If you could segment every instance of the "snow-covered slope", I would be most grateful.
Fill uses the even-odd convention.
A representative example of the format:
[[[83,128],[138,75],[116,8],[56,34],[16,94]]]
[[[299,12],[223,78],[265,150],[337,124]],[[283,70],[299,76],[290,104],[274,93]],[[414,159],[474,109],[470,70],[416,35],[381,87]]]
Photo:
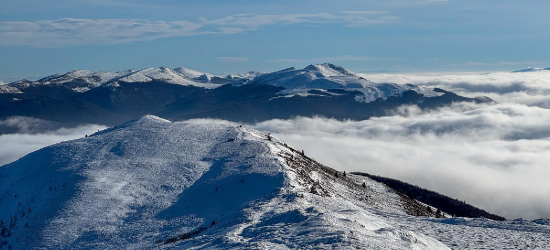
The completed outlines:
[[[0,88],[0,93],[24,93],[27,88],[31,87],[52,86],[63,87],[75,92],[80,93],[88,91],[99,86],[116,87],[122,82],[129,83],[162,82],[186,86],[192,86],[204,88],[216,88],[224,84],[230,83],[235,86],[247,84],[267,84],[286,88],[278,94],[287,97],[298,95],[306,96],[310,90],[318,90],[341,89],[360,92],[355,99],[360,102],[368,103],[380,98],[385,99],[390,96],[398,96],[406,91],[413,90],[428,97],[442,95],[429,89],[419,87],[411,84],[375,83],[361,77],[342,67],[327,63],[322,64],[310,65],[303,69],[291,68],[265,74],[253,71],[242,74],[228,75],[224,77],[180,67],[172,69],[166,67],[150,68],[139,70],[130,70],[115,72],[94,72],[87,70],[74,70],[64,74],[55,74],[36,81],[23,80],[11,83]]]
[[[0,84],[0,94],[13,93],[22,93],[20,89],[9,85],[7,84]]]
[[[519,223],[463,219],[416,217],[407,214],[432,215],[426,212],[425,206],[365,177],[341,173],[320,164],[281,141],[266,134],[234,125],[206,124],[200,120],[174,123],[152,116],[145,117],[77,140],[64,142],[39,150],[0,168],[0,247],[16,249],[275,249],[449,249],[443,242],[455,249],[506,249],[506,245],[522,247],[535,245],[541,249],[548,246],[550,226],[532,223],[527,226]]]
[[[108,86],[117,86],[119,82],[125,82],[129,83],[136,82],[148,82],[157,81],[180,85],[187,86],[193,86],[207,88],[215,88],[220,85],[207,83],[193,81],[186,76],[166,67],[160,67],[158,68],[149,68],[137,71],[131,73],[118,78],[114,79],[107,83]]]
[[[210,82],[213,77],[223,78],[222,77],[207,73],[205,73],[186,68],[180,67],[172,69],[176,72],[196,82],[200,82],[205,83]]]
[[[74,70],[64,74],[55,74],[36,81],[22,80],[10,83],[0,88],[0,93],[23,93],[28,87],[53,86],[58,86],[67,88],[75,92],[81,93],[100,86],[118,86],[119,82],[125,82],[129,83],[136,82],[147,82],[156,81],[187,86],[193,86],[207,88],[215,88],[221,86],[210,82],[210,78],[215,76],[210,74],[206,74],[183,68],[177,68],[173,70],[165,67],[149,68],[135,71],[131,69],[117,72],[94,72],[87,70]]]
[[[189,78],[189,79],[193,79],[198,78],[204,75],[211,77],[215,76],[216,75],[201,72],[186,68],[180,67],[172,69],[174,70],[174,71]]]
[[[64,74],[55,74],[36,81],[32,81],[24,80],[11,83],[10,86],[23,90],[30,87],[35,86],[53,85],[60,86],[64,86],[76,92],[84,92],[101,85],[115,78],[130,74],[134,70],[130,70],[118,72],[94,72],[87,70],[74,70]]]
[[[410,84],[403,85],[391,83],[375,83],[361,77],[342,67],[327,63],[324,64],[310,65],[303,69],[298,69],[294,67],[271,73],[260,75],[245,83],[248,84],[268,84],[285,88],[280,94],[284,96],[303,95],[312,89],[317,90],[342,89],[350,91],[358,91],[362,93],[356,96],[356,100],[360,102],[372,102],[379,98],[385,99],[391,96],[397,96],[406,91],[413,90],[428,96],[439,96],[439,93]]]
[[[129,70],[117,72],[94,72],[87,70],[74,70],[65,74],[59,75],[55,75],[38,80],[44,84],[53,83],[60,84],[72,81],[79,80],[89,83],[94,86],[98,86],[107,82],[111,80],[134,72],[133,70]]]
[[[368,190],[346,179],[333,177],[334,170],[307,165],[310,160],[279,141],[262,133],[234,126],[191,123],[173,123],[150,115],[137,120],[78,140],[62,143],[42,149],[0,169],[1,218],[8,236],[1,240],[16,249],[29,248],[64,249],[99,249],[130,248],[134,249],[169,248],[183,249],[202,248],[233,248],[290,249],[310,247],[340,249],[363,248],[405,249],[447,249],[444,245],[430,237],[410,231],[397,229],[383,218],[363,208],[375,201],[368,201]],[[367,200],[349,200],[360,196]]]
[[[250,80],[254,78],[263,74],[265,74],[264,73],[256,71],[249,71],[249,72],[238,74],[230,74],[226,76],[227,79],[236,80]]]

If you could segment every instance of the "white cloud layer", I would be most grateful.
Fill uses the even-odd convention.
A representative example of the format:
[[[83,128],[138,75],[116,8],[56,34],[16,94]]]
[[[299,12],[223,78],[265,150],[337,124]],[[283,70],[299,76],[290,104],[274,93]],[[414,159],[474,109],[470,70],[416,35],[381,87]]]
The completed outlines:
[[[364,121],[341,121],[319,118],[300,118],[286,121],[274,120],[255,125],[257,129],[270,131],[290,144],[305,150],[307,154],[329,166],[348,171],[362,171],[403,180],[463,200],[497,214],[510,218],[522,217],[531,219],[550,216],[549,184],[550,176],[550,125],[550,71],[518,73],[501,72],[491,73],[413,74],[359,74],[367,79],[378,82],[410,83],[428,87],[438,87],[466,96],[487,96],[500,103],[493,106],[482,106],[464,103],[434,111],[422,112],[414,107],[403,108],[390,117],[374,118]]]
[[[438,87],[462,95],[471,97],[478,96],[487,96],[500,103],[516,103],[545,108],[550,108],[550,71],[541,71],[537,72],[513,73],[507,72],[487,73],[483,74],[479,73],[427,74],[359,74],[362,76],[375,82],[381,82],[410,83],[423,86],[432,87]]]
[[[265,26],[274,25],[316,24],[337,23],[349,26],[360,26],[392,23],[400,19],[387,11],[345,11],[337,13],[291,14],[265,15],[243,14],[233,15],[215,19],[209,19],[170,21],[154,21],[134,19],[86,19],[66,18],[54,20],[24,21],[0,21],[0,46],[20,46],[53,47],[76,45],[105,45],[129,43],[131,42],[152,40],[169,37],[179,37],[212,34],[236,34],[258,29]]]
[[[107,127],[99,125],[87,125],[74,128],[61,128],[49,131],[48,132],[34,133],[38,127],[45,128],[49,126],[49,123],[48,123],[43,126],[36,124],[32,126],[22,126],[29,131],[15,134],[4,134],[0,135],[0,166],[12,162],[29,153],[44,147],[50,145],[63,141],[79,138],[94,133]],[[36,123],[40,123],[40,120],[35,120]]]
[[[459,199],[497,214],[510,218],[522,217],[531,219],[550,216],[550,200],[548,196],[550,192],[550,168],[548,164],[550,160],[550,110],[516,104],[500,104],[495,106],[457,106],[430,112],[422,112],[413,107],[401,109],[401,115],[358,121],[340,121],[322,118],[298,118],[291,120],[272,120],[254,125],[256,129],[270,132],[299,149],[304,149],[306,154],[329,166],[345,171],[360,171],[403,180]]]

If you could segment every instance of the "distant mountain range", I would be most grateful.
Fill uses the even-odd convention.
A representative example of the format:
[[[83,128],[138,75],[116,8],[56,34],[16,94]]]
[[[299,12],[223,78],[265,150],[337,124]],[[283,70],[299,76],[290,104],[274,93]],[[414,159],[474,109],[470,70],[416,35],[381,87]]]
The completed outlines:
[[[66,126],[73,126],[86,123],[94,123],[112,126],[146,114],[154,114],[170,120],[180,120],[192,118],[218,118],[239,122],[254,122],[277,118],[285,119],[297,116],[322,116],[340,119],[367,119],[373,116],[382,116],[392,113],[394,109],[402,105],[417,105],[421,108],[435,108],[463,101],[487,103],[493,101],[486,97],[468,98],[440,89],[430,89],[410,84],[376,83],[363,78],[342,67],[326,63],[306,67],[302,69],[290,68],[270,73],[250,72],[243,74],[219,76],[183,68],[170,69],[165,67],[115,72],[93,72],[85,70],[76,70],[63,74],[56,74],[35,81],[23,80],[0,85],[0,119],[15,116],[26,116],[58,122]]]
[[[538,68],[528,67],[528,68],[512,71],[512,73],[516,73],[531,72],[548,71],[550,71],[550,67],[546,68]]]

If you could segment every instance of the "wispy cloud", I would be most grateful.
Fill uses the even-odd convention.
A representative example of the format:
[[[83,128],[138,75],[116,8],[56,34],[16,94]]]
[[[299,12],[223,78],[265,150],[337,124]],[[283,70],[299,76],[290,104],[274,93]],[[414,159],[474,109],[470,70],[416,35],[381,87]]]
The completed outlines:
[[[249,58],[245,57],[217,57],[217,59],[223,62],[229,62],[233,63],[242,62],[246,62],[250,60]]]
[[[56,20],[45,20],[33,22],[21,21],[12,21],[0,23],[0,45],[11,45],[45,47],[53,47],[69,45],[104,45],[126,43],[137,41],[152,40],[165,37],[186,36],[195,35],[205,33],[197,31],[203,26],[196,23],[185,21],[175,21],[171,22],[159,21],[148,21],[128,19],[105,19],[99,20],[83,19],[65,18]]]
[[[392,23],[400,19],[386,11],[345,11],[337,13],[293,14],[264,15],[248,14],[233,15],[215,19],[207,19],[171,21],[154,21],[134,19],[86,19],[66,18],[54,20],[26,21],[8,21],[0,22],[0,46],[8,46],[12,45],[19,46],[54,47],[77,45],[104,45],[130,43],[131,42],[152,40],[169,37],[178,37],[213,34],[236,34],[255,30],[270,25],[322,24],[331,23],[337,23],[347,26],[360,26]]]

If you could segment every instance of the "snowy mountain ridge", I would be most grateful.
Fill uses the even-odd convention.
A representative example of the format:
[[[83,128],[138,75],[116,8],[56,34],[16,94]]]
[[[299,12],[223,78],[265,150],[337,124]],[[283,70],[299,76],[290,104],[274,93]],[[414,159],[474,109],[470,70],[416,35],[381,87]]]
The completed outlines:
[[[186,86],[193,86],[205,88],[215,88],[221,86],[216,84],[205,83],[197,81],[193,81],[185,75],[166,67],[162,67],[158,68],[149,68],[133,72],[129,74],[112,80],[106,83],[109,86],[118,86],[118,82],[124,82],[128,83],[139,82],[144,82],[159,81],[174,84]],[[179,71],[184,73],[180,67]],[[185,72],[186,73],[192,76],[189,72]]]
[[[249,81],[244,82],[247,84],[266,84],[286,88],[282,92],[281,90],[280,95],[288,97],[296,95],[303,95],[312,90],[318,90],[341,89],[348,91],[357,91],[362,94],[356,96],[355,100],[359,102],[369,103],[374,101],[379,98],[385,99],[391,96],[399,96],[404,92],[412,90],[418,93],[424,94],[427,97],[440,96],[441,94],[429,89],[422,88],[413,84],[375,83],[363,78],[342,67],[328,63],[323,64],[309,65],[303,69],[289,68],[279,71],[258,76]]]
[[[451,249],[472,249],[472,246],[505,249],[506,243],[521,247],[529,244],[543,247],[548,246],[550,226],[530,224],[530,230],[516,223],[514,231],[506,224],[490,221],[454,220],[411,216],[420,215],[433,217],[435,213],[427,212],[425,205],[410,199],[367,177],[346,174],[319,164],[294,148],[268,134],[227,123],[212,123],[202,121],[172,122],[153,116],[147,116],[73,141],[63,142],[34,152],[13,163],[0,167],[0,232],[0,246],[15,249],[111,249],[115,248],[148,249],[369,249]],[[464,239],[465,233],[473,234]]]
[[[74,70],[64,74],[55,74],[36,81],[21,80],[0,87],[0,93],[23,93],[28,87],[53,86],[65,87],[77,93],[83,93],[99,86],[118,87],[120,82],[131,83],[162,82],[185,86],[193,86],[202,88],[211,89],[227,84],[238,86],[249,84],[264,84],[286,88],[278,94],[282,96],[289,97],[296,95],[305,95],[308,91],[315,90],[341,89],[348,91],[358,91],[362,94],[356,96],[356,101],[366,103],[371,102],[379,98],[385,99],[391,96],[398,96],[404,92],[412,90],[429,97],[438,96],[442,94],[432,90],[409,84],[404,85],[391,83],[375,83],[361,77],[342,67],[328,63],[323,64],[310,65],[302,69],[290,68],[270,73],[250,72],[242,74],[228,75],[224,77],[180,67],[172,69],[166,67],[150,68],[139,70],[130,70],[115,72],[94,72],[86,70]]]
[[[550,71],[550,67],[546,68],[529,67],[527,68],[526,68],[518,70],[512,71],[512,73],[520,73],[531,72],[546,71]]]
[[[66,87],[76,92],[85,92],[94,88],[106,85],[111,87],[118,86],[118,82],[125,82],[129,83],[138,82],[146,82],[157,81],[186,86],[195,86],[205,88],[214,88],[220,86],[217,84],[209,84],[209,77],[206,81],[198,79],[202,76],[207,74],[182,68],[177,68],[173,70],[166,67],[160,67],[158,68],[148,68],[136,71],[132,69],[116,72],[94,72],[87,70],[74,70],[64,74],[55,74],[35,81],[22,80],[7,84],[12,88],[22,91],[32,86],[45,86],[52,85]],[[5,92],[10,91],[3,88]]]

